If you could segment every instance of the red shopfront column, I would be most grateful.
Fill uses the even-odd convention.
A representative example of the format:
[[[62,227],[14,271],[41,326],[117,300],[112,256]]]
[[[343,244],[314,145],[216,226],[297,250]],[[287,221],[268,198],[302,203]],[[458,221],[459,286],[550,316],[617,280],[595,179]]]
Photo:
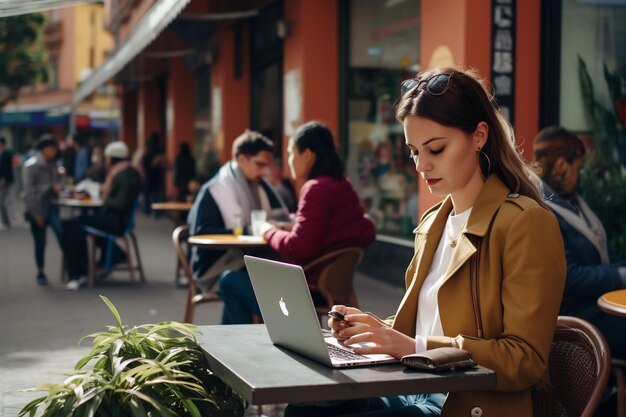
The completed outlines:
[[[314,119],[326,123],[338,141],[339,95],[338,40],[338,0],[333,0],[291,0],[284,3],[284,16],[289,28],[284,41],[284,98],[284,115],[286,127],[283,154],[285,156],[290,130],[302,123]],[[293,105],[289,101],[299,98],[293,92],[299,92],[301,114],[295,115],[288,107]],[[288,166],[284,164],[284,174],[288,176]]]
[[[146,81],[141,83],[138,94],[137,125],[138,147],[143,148],[148,135],[153,132],[158,132],[161,136],[162,116],[160,111],[161,101],[161,95],[159,91],[159,82],[156,80]]]
[[[420,60],[424,69],[439,65],[455,65],[474,67],[484,79],[491,79],[491,12],[492,2],[487,0],[448,0],[444,2],[426,1],[421,2]],[[516,1],[516,16],[517,20],[515,69],[516,77],[515,113],[517,142],[526,158],[531,158],[532,140],[538,129],[539,112],[540,24],[540,0]],[[424,182],[419,181],[419,210],[420,214],[437,202],[439,198],[433,197]]]
[[[217,62],[212,65],[211,82],[211,103],[213,140],[216,144],[215,148],[220,154],[222,164],[231,158],[231,149],[234,139],[250,126],[250,89],[248,31],[244,24],[220,31],[216,36],[218,51]]]
[[[167,128],[165,146],[165,151],[169,166],[173,168],[175,159],[182,142],[188,142],[193,148],[194,138],[194,76],[185,66],[183,58],[175,58],[170,60],[168,82],[167,80],[166,125]],[[173,169],[167,170],[166,183],[166,192],[169,197],[174,197],[175,193],[173,181]]]
[[[138,98],[137,90],[132,90],[122,87],[120,87],[118,91],[120,91],[119,97],[120,95],[121,124],[120,129],[121,135],[120,139],[127,144],[132,153],[138,148],[137,125],[138,120],[137,116]]]

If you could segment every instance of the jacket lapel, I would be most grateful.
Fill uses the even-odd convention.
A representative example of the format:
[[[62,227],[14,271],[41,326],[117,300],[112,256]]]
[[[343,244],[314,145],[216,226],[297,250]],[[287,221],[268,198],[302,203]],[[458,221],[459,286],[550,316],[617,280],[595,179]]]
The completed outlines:
[[[408,335],[414,336],[415,332],[417,309],[417,303],[420,290],[427,275],[442,234],[448,214],[452,209],[452,202],[448,196],[437,212],[423,220],[414,231],[416,235],[416,248],[414,256],[410,266],[407,271],[407,290],[400,305],[392,327]]]
[[[407,290],[400,305],[392,327],[414,338],[419,293],[429,270],[444,229],[447,218],[452,209],[452,202],[448,196],[434,215],[428,217],[415,229],[416,237],[416,251],[410,266],[407,271]],[[444,280],[442,287],[455,275],[477,250],[470,240],[467,235],[471,234],[482,237],[486,236],[492,221],[498,209],[507,197],[509,190],[496,175],[491,175],[484,184],[472,210],[465,230],[460,236]]]
[[[460,237],[449,266],[442,286],[476,253],[477,249],[471,242],[468,235],[474,235],[482,238],[485,237],[494,218],[499,208],[507,197],[509,190],[496,175],[491,175],[484,184],[475,203],[467,223],[465,230]]]

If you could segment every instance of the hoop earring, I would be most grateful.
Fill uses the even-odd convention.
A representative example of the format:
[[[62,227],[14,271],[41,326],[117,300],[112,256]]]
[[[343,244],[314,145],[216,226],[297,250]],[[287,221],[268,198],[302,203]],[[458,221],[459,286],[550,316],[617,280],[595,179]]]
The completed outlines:
[[[490,159],[486,153],[480,149],[478,149],[478,156],[480,169],[481,171],[481,175],[485,181],[486,181],[491,172],[491,164]],[[487,166],[486,174],[487,175],[483,174],[483,168],[481,162],[481,155],[485,158]]]

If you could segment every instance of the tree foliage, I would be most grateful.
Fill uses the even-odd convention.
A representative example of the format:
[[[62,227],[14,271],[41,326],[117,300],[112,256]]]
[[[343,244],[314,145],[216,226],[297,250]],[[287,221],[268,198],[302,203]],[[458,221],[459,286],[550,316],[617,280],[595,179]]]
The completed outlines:
[[[40,13],[34,13],[0,18],[0,109],[11,100],[15,100],[23,87],[34,85],[48,80],[48,55],[42,39],[46,24],[45,16]]]

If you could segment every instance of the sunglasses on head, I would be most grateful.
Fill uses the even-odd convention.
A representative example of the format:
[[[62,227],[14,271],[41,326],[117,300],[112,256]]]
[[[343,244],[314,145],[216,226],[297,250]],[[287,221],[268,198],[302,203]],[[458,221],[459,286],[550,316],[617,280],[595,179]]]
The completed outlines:
[[[403,96],[410,91],[415,91],[420,88],[425,90],[430,94],[436,96],[443,95],[448,90],[452,74],[445,73],[434,75],[426,79],[414,78],[405,80],[401,84],[401,96]]]

